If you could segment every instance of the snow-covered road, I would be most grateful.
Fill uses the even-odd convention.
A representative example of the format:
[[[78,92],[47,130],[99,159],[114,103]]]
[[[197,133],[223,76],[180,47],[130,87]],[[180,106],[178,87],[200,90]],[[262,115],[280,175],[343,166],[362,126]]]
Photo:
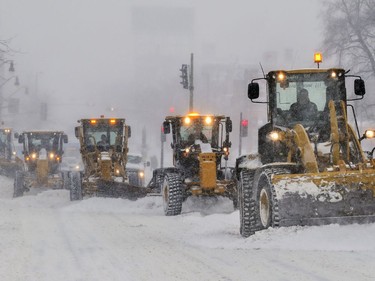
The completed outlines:
[[[206,280],[375,280],[375,224],[343,226],[334,225],[315,227],[292,227],[266,230],[244,240],[239,234],[239,211],[233,211],[231,201],[223,199],[208,207],[201,200],[188,200],[183,207],[183,214],[175,217],[164,217],[160,197],[150,197],[135,201],[119,199],[97,198],[86,199],[80,202],[70,202],[68,192],[63,190],[42,192],[36,195],[12,199],[12,180],[0,176],[0,280],[62,280],[66,281],[73,280]]]

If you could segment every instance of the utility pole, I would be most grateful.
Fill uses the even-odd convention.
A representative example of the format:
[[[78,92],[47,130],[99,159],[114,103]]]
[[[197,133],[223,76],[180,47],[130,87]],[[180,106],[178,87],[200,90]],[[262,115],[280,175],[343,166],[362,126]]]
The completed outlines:
[[[161,152],[160,163],[160,167],[163,168],[164,162],[164,142],[166,142],[166,135],[164,133],[164,128],[165,127],[161,126],[161,132],[160,130],[161,135],[159,136],[161,136],[160,141],[161,139]]]
[[[189,84],[190,97],[189,104],[189,112],[192,112],[193,110],[193,94],[194,90],[193,77],[193,64],[194,56],[192,52],[191,54],[191,60],[189,80],[190,83]]]
[[[193,94],[194,90],[193,75],[193,64],[194,56],[192,52],[191,55],[191,60],[190,67],[186,64],[182,64],[182,66],[180,70],[181,71],[181,75],[182,81],[179,83],[182,84],[184,89],[189,89],[190,94],[189,101],[189,112],[192,112],[193,110]],[[189,69],[189,74],[188,72]]]
[[[241,125],[242,119],[242,112],[240,112],[240,126],[239,130],[240,128],[239,133],[239,155],[237,156],[241,156],[242,152],[242,123]]]

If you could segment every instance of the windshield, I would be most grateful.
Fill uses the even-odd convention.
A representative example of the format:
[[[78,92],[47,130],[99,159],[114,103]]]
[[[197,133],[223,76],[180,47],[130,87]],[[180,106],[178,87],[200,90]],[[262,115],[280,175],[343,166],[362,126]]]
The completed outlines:
[[[180,136],[182,141],[193,145],[196,140],[200,140],[204,143],[212,143],[212,131],[213,127],[212,122],[210,125],[204,124],[203,120],[200,118],[193,118],[189,124],[182,123],[180,129]]]
[[[327,77],[319,73],[302,73],[300,74],[288,74],[288,83],[283,85],[277,80],[276,87],[276,102],[275,123],[281,125],[298,122],[305,124],[313,123],[319,117],[321,112],[328,110],[327,105],[328,107],[327,92],[327,84],[324,78]]]
[[[141,164],[142,162],[142,156],[134,155],[128,155],[128,162],[130,163],[137,164]]]
[[[4,144],[9,142],[10,140],[10,134],[9,132],[5,132],[5,130],[0,130],[0,143],[4,143]]]
[[[108,145],[112,146],[116,144],[121,144],[122,134],[122,126],[110,126],[107,124],[98,124],[100,125],[91,126],[87,126],[85,132],[85,137],[87,146],[88,145],[99,144]]]
[[[54,151],[58,150],[59,139],[59,135],[57,134],[53,134],[47,133],[49,134],[33,133],[28,133],[28,140],[29,150],[32,151],[38,151],[43,148],[47,150],[47,151],[54,150]]]

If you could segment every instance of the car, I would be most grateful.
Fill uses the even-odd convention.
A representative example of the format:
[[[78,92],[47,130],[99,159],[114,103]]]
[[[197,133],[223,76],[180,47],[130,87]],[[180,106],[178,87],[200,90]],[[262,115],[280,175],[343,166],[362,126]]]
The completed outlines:
[[[82,171],[83,171],[84,167],[79,149],[79,144],[70,144],[65,147],[61,162],[60,167],[61,172]]]
[[[144,162],[141,154],[137,154],[135,153],[133,154],[129,153],[126,168],[129,180],[129,184],[136,186],[144,186],[145,184],[145,167],[149,166],[151,164],[148,162]]]

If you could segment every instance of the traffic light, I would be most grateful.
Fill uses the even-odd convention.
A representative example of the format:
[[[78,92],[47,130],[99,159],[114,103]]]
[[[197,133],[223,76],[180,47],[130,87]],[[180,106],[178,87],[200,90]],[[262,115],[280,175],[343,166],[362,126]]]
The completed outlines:
[[[166,140],[166,134],[164,132],[164,128],[165,127],[161,126],[161,142],[165,142]]]
[[[182,81],[179,83],[182,84],[184,89],[188,89],[188,66],[185,64],[183,64],[180,70],[181,71],[181,75]]]
[[[247,119],[243,119],[241,120],[240,129],[240,133],[241,137],[247,137],[248,135],[248,121]]]

